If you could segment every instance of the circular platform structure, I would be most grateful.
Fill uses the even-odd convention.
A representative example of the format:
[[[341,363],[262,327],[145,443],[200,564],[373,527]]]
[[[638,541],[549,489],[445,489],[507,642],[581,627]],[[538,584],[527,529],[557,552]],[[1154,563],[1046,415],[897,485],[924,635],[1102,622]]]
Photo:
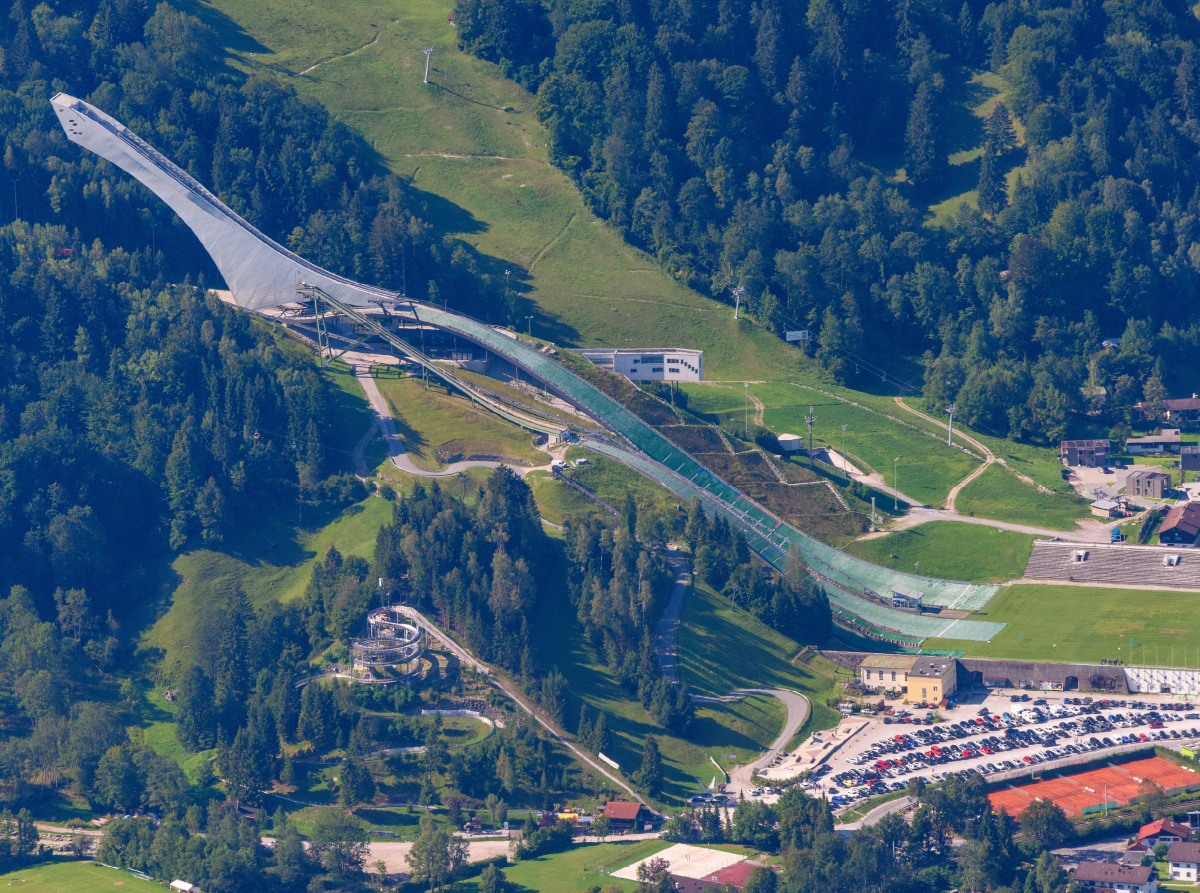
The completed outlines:
[[[371,684],[388,684],[404,681],[420,671],[425,638],[422,628],[393,607],[380,607],[368,614],[369,633],[367,637],[354,640],[351,645],[352,674],[354,681]]]

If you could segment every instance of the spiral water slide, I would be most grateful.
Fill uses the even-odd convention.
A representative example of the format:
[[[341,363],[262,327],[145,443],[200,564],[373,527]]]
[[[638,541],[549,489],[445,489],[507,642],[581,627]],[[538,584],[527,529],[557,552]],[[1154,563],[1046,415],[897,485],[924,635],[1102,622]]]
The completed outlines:
[[[406,353],[410,358],[490,410],[519,425],[557,438],[568,434],[560,421],[543,418],[504,402],[462,380],[443,364],[432,361],[361,311],[376,304],[389,304],[416,321],[457,335],[508,361],[602,424],[611,436],[582,435],[584,445],[655,480],[684,499],[699,497],[710,514],[720,513],[743,532],[752,548],[774,567],[784,569],[790,549],[797,548],[812,570],[834,586],[826,587],[835,608],[871,625],[921,638],[940,636],[983,641],[991,638],[1004,624],[903,613],[855,592],[888,596],[893,584],[924,592],[926,604],[968,610],[982,606],[999,588],[904,574],[857,559],[803,534],[721,480],[629,411],[540,351],[515,339],[511,334],[460,314],[411,300],[394,292],[353,281],[323,269],[282,247],[227,207],[206,188],[115,119],[86,102],[60,92],[50,102],[69,140],[108,160],[140,181],[170,206],[193,231],[216,263],[238,306],[254,312],[292,302],[301,294],[355,320]]]

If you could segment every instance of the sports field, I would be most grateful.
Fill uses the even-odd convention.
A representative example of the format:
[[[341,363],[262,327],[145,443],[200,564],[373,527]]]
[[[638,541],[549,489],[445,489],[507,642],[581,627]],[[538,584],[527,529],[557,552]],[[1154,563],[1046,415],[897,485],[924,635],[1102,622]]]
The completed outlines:
[[[143,891],[155,891],[161,893],[163,886],[155,882],[142,880],[127,871],[106,867],[93,861],[56,861],[14,871],[0,875],[0,887],[23,893],[89,893],[118,890],[122,893],[139,893]]]
[[[1200,786],[1200,778],[1195,774],[1159,756],[1118,765],[1110,765],[1084,772],[1001,789],[989,794],[989,801],[996,812],[1003,808],[1014,817],[1036,799],[1048,799],[1059,805],[1069,817],[1098,811],[1106,802],[1111,806],[1126,805],[1139,794],[1139,789],[1144,781],[1151,781],[1169,795]]]
[[[1004,587],[983,609],[971,615],[972,620],[986,620],[1007,624],[989,643],[948,638],[927,639],[925,648],[966,650],[968,656],[1026,660],[1096,663],[1105,658],[1130,662],[1131,645],[1135,664],[1196,667],[1200,638],[1200,606],[1194,593],[1057,585],[1019,585]]]

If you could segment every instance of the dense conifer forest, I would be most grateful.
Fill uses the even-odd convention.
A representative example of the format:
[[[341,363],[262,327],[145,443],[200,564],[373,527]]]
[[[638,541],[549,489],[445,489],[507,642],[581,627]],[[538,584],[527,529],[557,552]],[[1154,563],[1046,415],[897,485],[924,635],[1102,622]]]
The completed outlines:
[[[925,358],[930,405],[956,401],[965,421],[997,434],[1051,442],[1065,432],[1069,411],[1106,410],[1109,424],[1124,424],[1150,383],[1195,391],[1187,360],[1200,346],[1200,229],[1200,102],[1197,98],[1198,18],[1183,4],[1125,2],[870,2],[753,0],[553,0],[458,0],[454,13],[462,46],[537,91],[536,112],[550,130],[552,159],[575,180],[589,206],[686,283],[727,301],[740,285],[758,323],[781,336],[786,329],[809,328],[816,357],[837,376],[861,384],[877,347]],[[985,121],[973,119],[962,105],[977,73],[998,74],[1005,89]],[[940,227],[923,226],[926,206],[977,189],[977,202],[964,201]],[[968,162],[950,167],[949,156],[974,149]],[[1119,337],[1119,348],[1103,350],[1101,340]]]

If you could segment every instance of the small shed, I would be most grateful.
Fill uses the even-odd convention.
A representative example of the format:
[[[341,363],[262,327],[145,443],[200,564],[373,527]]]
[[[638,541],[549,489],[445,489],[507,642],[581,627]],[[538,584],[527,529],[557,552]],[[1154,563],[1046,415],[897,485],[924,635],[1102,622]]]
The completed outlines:
[[[1120,508],[1117,502],[1110,500],[1099,500],[1091,504],[1091,511],[1094,516],[1104,518],[1113,518],[1120,516]]]
[[[795,434],[785,433],[777,435],[777,440],[782,452],[797,452],[803,447],[803,438]]]
[[[923,597],[923,593],[897,584],[891,588],[892,602],[892,607],[920,610]]]
[[[170,883],[170,889],[179,893],[201,893],[200,888],[189,882],[177,879]]]

